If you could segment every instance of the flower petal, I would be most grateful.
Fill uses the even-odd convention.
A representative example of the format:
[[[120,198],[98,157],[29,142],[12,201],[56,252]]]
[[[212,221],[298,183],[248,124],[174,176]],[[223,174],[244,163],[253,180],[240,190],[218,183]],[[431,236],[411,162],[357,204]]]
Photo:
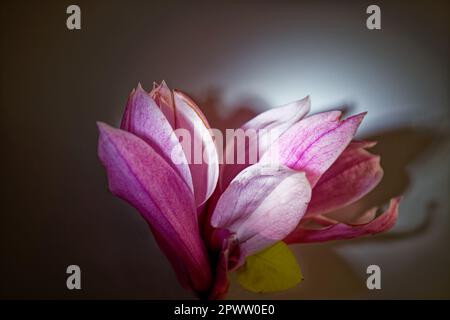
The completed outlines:
[[[309,96],[300,100],[292,102],[282,106],[270,109],[262,113],[250,120],[241,127],[242,130],[255,130],[255,135],[248,135],[248,139],[245,140],[245,163],[241,164],[237,163],[226,163],[221,169],[220,182],[220,186],[224,191],[233,178],[240,172],[250,165],[259,160],[259,156],[262,156],[274,141],[289,128],[294,124],[299,121],[309,112],[311,103]],[[230,159],[229,154],[234,152],[235,156],[238,151],[236,144],[227,144],[225,151],[225,159]],[[257,153],[255,162],[251,163],[248,153],[252,150],[250,146],[258,146],[252,151]]]
[[[168,87],[165,81],[162,81],[160,85],[154,84],[154,89],[150,92],[150,96],[154,99],[156,103],[159,107],[169,123],[174,130],[175,128],[175,110],[173,100],[172,92]]]
[[[307,229],[304,225],[304,221],[301,222],[294,232],[291,233],[284,241],[289,244],[294,243],[321,242],[335,240],[349,239],[362,236],[375,234],[386,231],[395,225],[398,215],[398,208],[401,197],[391,199],[388,209],[376,218],[365,224],[361,224],[351,225],[332,220],[325,217],[324,219],[316,219],[318,216],[305,217],[305,222],[310,219],[315,219],[316,222],[321,223],[325,226],[320,229]],[[371,216],[376,212],[377,208],[372,208],[366,212],[363,216]]]
[[[126,120],[122,122],[121,129],[131,132],[145,141],[163,157],[180,175],[184,180],[193,193],[194,190],[192,179],[189,167],[182,146],[165,116],[158,107],[155,102],[143,89],[140,84],[131,95],[127,105],[125,114]]]
[[[188,160],[193,182],[195,198],[197,207],[201,206],[212,194],[217,184],[219,173],[219,162],[216,147],[208,128],[209,126],[204,116],[196,105],[184,94],[174,90],[174,98],[176,114],[176,128],[182,128],[188,130],[191,136],[191,144],[181,144]]]
[[[258,163],[247,168],[236,177],[221,196],[211,218],[212,227],[226,229],[236,234],[240,249],[240,259],[235,268],[241,265],[247,256],[262,250],[276,242],[283,239],[295,228],[305,212],[311,196],[311,189],[304,173],[292,170],[286,167],[275,167]]]
[[[260,149],[259,151],[261,155],[265,152],[272,143],[283,133],[294,124],[301,120],[309,112],[311,104],[310,96],[308,96],[300,100],[292,102],[282,106],[270,109],[262,113],[250,120],[241,127],[245,130],[252,129],[258,130],[261,134],[257,137],[259,138],[258,145]],[[264,136],[269,136],[266,140]]]
[[[98,123],[100,133],[99,142],[99,158],[107,171],[110,189],[112,193],[128,202],[136,208],[150,225],[161,248],[165,252],[182,282],[198,292],[209,290],[211,282],[211,276],[210,267],[205,247],[201,239],[197,222],[196,210],[192,193],[182,179],[172,168],[152,147],[136,136],[125,131],[113,128],[103,123]]]
[[[319,214],[323,214],[350,204],[360,199],[374,188],[381,180],[383,175],[383,171],[380,165],[380,157],[374,155],[362,148],[369,145],[358,142],[352,142],[332,165],[321,177],[313,189],[313,194],[306,215]]]
[[[343,121],[338,120],[341,114],[338,110],[314,115],[306,118],[294,125],[281,136],[277,143],[272,145],[270,149],[261,160],[267,162],[279,161],[293,169],[306,172],[307,177],[312,187],[314,187],[320,177],[332,164],[344,150],[351,141],[365,114],[365,113],[353,116]]]

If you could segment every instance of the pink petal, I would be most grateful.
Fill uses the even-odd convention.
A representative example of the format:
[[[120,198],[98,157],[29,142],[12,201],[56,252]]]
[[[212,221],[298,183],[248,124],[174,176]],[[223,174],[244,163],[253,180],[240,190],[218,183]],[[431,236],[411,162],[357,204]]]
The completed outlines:
[[[236,177],[221,196],[211,218],[212,227],[225,229],[235,234],[239,242],[240,254],[239,262],[236,267],[242,264],[247,256],[262,250],[276,242],[285,238],[295,228],[305,212],[311,196],[311,190],[304,173],[292,170],[285,167],[276,168],[258,163],[247,168]]]
[[[125,200],[136,208],[150,225],[161,248],[165,252],[182,282],[196,291],[207,291],[211,284],[211,273],[207,253],[200,235],[197,221],[196,210],[192,193],[182,179],[172,168],[152,147],[136,136],[123,130],[115,129],[103,123],[98,123],[100,133],[98,154],[101,161],[107,171],[109,184],[109,188],[113,194]]]
[[[241,127],[245,130],[252,129],[260,131],[259,140],[260,154],[262,155],[277,138],[294,124],[301,120],[310,111],[311,101],[309,95],[301,100],[295,101],[279,107],[273,108],[262,113],[250,120]],[[266,140],[264,136],[269,136]]]
[[[155,149],[181,176],[192,191],[194,191],[192,179],[189,167],[182,147],[172,128],[164,115],[158,107],[153,99],[142,88],[140,83],[137,88],[133,91],[127,104],[125,113],[121,128],[134,134],[142,139]]]
[[[332,111],[314,115],[306,118],[294,125],[281,136],[278,143],[270,146],[277,151],[269,150],[261,161],[280,161],[292,169],[304,171],[312,187],[314,187],[322,174],[328,169],[344,150],[351,141],[365,114],[365,113],[353,116],[340,122],[339,118],[341,113],[337,111]]]
[[[259,160],[259,156],[264,154],[271,144],[279,138],[279,136],[294,124],[299,121],[309,112],[311,103],[309,96],[300,100],[278,107],[270,109],[262,113],[250,120],[240,128],[244,130],[255,130],[257,134],[255,139],[250,134],[245,146],[246,161],[244,164],[232,163],[226,163],[222,168],[220,178],[220,186],[224,191],[233,178],[240,172],[250,165],[255,163]],[[258,156],[255,162],[251,163],[248,156],[250,145],[254,145],[258,147],[256,151]],[[228,154],[237,153],[237,149],[236,145],[231,146],[227,144],[225,152],[225,160]]]
[[[173,101],[173,96],[171,91],[168,87],[164,80],[160,85],[154,84],[154,88],[150,93],[150,95],[155,101],[159,107],[169,123],[174,130],[175,128],[175,109]]]
[[[218,157],[214,142],[209,131],[209,125],[206,118],[196,104],[186,95],[179,91],[172,92],[164,81],[159,85],[154,84],[154,88],[150,94],[166,117],[173,129],[187,129],[191,136],[191,140],[189,144],[181,144],[189,165],[197,207],[202,206],[211,195],[215,188],[219,176]],[[200,148],[195,149],[196,142]],[[202,150],[204,150],[205,158],[203,158]],[[196,153],[199,159],[194,158]]]
[[[209,127],[205,117],[194,103],[183,93],[175,91],[174,96],[176,115],[176,128],[182,128],[188,130],[192,139],[191,145],[182,144],[183,149],[190,164],[189,165],[193,181],[195,198],[197,207],[201,206],[212,194],[216,186],[219,174],[219,162],[216,147],[211,135],[208,129]]]
[[[325,217],[319,218],[320,216],[305,217],[295,231],[290,234],[284,241],[289,244],[294,243],[321,242],[335,240],[349,239],[362,236],[375,234],[386,231],[393,227],[397,221],[398,213],[398,208],[401,197],[391,199],[388,209],[376,218],[367,223],[363,224],[358,223],[354,225],[344,224]],[[315,221],[324,225],[323,229],[307,229],[303,223],[310,219],[315,219]],[[363,215],[373,216],[378,208],[372,208]]]
[[[361,144],[361,142],[351,142],[347,148],[332,165],[321,177],[313,189],[312,199],[307,211],[306,215],[323,214],[350,204],[360,199],[373,189],[381,180],[383,175],[383,171],[380,165],[380,157],[373,155],[362,148],[366,147],[370,144]]]

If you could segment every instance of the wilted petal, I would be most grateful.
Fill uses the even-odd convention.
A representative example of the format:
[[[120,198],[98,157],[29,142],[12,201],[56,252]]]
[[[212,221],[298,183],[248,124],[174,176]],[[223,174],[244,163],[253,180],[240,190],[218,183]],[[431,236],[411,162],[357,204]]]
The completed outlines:
[[[149,94],[143,90],[140,84],[131,95],[126,108],[124,119],[127,118],[122,123],[121,129],[131,132],[145,141],[161,155],[181,176],[192,191],[194,191],[192,179],[189,167],[182,147],[172,128],[164,115]]]
[[[239,242],[240,254],[239,262],[236,267],[242,264],[247,256],[262,250],[276,242],[285,238],[296,226],[305,212],[311,196],[311,190],[304,173],[292,170],[285,167],[274,167],[258,163],[247,168],[236,177],[221,196],[212,215],[211,221],[212,227],[226,229],[235,234]]]
[[[363,118],[365,113],[353,116],[342,121],[339,118],[341,114],[338,110],[314,115],[306,118],[294,125],[281,136],[277,144],[272,145],[270,149],[275,149],[275,151],[269,150],[261,161],[280,161],[292,169],[304,171],[312,187],[314,187],[321,175],[326,171],[345,149],[352,139]]]
[[[311,103],[309,96],[300,100],[278,107],[270,109],[258,115],[243,125],[240,129],[247,130],[255,130],[256,136],[249,135],[245,142],[245,146],[246,162],[242,164],[236,163],[225,163],[221,170],[220,183],[222,190],[226,188],[234,177],[245,168],[259,160],[259,156],[262,156],[272,143],[278,139],[280,135],[284,133],[289,128],[294,124],[299,121],[309,112]],[[226,146],[225,155],[226,160],[228,154],[232,153],[236,154],[238,152],[236,144]],[[249,152],[252,150],[249,146],[257,146],[253,152],[256,152],[256,161],[253,163],[250,162]]]
[[[381,180],[383,175],[383,171],[380,165],[380,157],[374,155],[362,148],[373,145],[369,143],[363,143],[359,142],[351,142],[346,149],[332,165],[321,177],[313,189],[313,194],[306,215],[326,213],[357,201],[373,189]]]
[[[103,123],[98,123],[100,133],[99,142],[99,157],[107,171],[109,184],[109,188],[113,194],[127,201],[137,209],[156,232],[155,236],[161,248],[165,252],[182,282],[187,283],[196,291],[201,292],[209,289],[211,282],[210,267],[205,247],[201,239],[197,222],[196,210],[192,193],[182,179],[152,147],[136,136],[123,130],[115,129]]]
[[[219,174],[219,162],[216,147],[211,135],[208,129],[209,127],[205,117],[194,103],[184,94],[174,90],[174,96],[176,115],[176,128],[182,128],[188,130],[191,136],[192,142],[189,144],[182,144],[182,146],[190,164],[189,165],[193,181],[196,204],[200,206],[210,197],[216,186]]]
[[[399,203],[402,198],[398,197],[392,199],[387,210],[377,217],[369,222],[364,224],[358,222],[354,225],[346,224],[324,217],[317,216],[305,217],[305,221],[301,222],[294,232],[293,232],[284,240],[287,244],[292,243],[321,242],[327,241],[347,239],[384,232],[394,226],[397,220]],[[325,226],[322,228],[309,229],[305,226],[309,219],[314,219],[314,221]],[[372,208],[366,212],[363,216],[370,217],[375,215],[377,208]]]

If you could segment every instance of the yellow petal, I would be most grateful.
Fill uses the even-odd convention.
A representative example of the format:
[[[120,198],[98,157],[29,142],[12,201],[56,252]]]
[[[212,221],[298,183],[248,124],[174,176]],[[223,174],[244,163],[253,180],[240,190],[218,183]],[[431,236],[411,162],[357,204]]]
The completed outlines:
[[[247,258],[246,264],[237,270],[237,280],[241,286],[250,291],[258,293],[274,292],[288,289],[298,284],[303,278],[298,264],[294,255],[285,243],[280,241],[265,250]]]

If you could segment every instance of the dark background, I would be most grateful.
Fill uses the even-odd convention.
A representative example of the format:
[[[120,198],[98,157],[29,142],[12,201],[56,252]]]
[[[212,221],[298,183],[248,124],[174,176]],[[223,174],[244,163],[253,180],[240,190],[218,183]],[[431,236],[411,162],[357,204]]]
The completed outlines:
[[[117,126],[129,92],[139,81],[148,90],[154,81],[166,80],[170,86],[185,90],[197,101],[214,127],[232,129],[262,110],[311,94],[314,112],[340,107],[351,113],[369,111],[359,137],[375,138],[380,142],[375,151],[381,155],[386,178],[367,199],[348,210],[361,209],[386,202],[391,196],[404,194],[398,225],[385,235],[349,241],[293,247],[306,279],[300,286],[282,293],[261,296],[247,293],[233,283],[229,298],[450,298],[449,213],[449,45],[449,6],[446,1],[210,1],[206,2],[188,1],[4,1],[1,5],[1,70],[1,231],[0,298],[191,298],[179,285],[167,261],[157,247],[145,223],[135,210],[108,192],[105,173],[97,158],[97,119]],[[368,291],[365,286],[366,266],[377,263],[382,268],[382,291]],[[82,291],[66,290],[66,266],[78,264],[82,271]],[[66,27],[66,7],[77,3],[81,8],[82,30],[70,32]],[[382,30],[371,31],[366,28],[366,7],[375,3],[381,7]]]

